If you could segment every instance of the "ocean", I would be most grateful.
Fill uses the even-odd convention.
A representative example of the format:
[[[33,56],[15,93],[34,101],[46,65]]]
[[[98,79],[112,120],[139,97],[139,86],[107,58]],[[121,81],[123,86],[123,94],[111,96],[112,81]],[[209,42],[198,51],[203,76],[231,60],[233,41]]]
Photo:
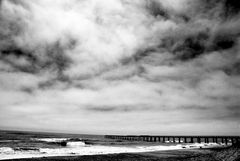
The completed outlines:
[[[53,156],[65,156],[86,155],[107,154],[122,153],[145,152],[165,150],[169,150],[184,149],[204,147],[221,146],[225,146],[225,145],[213,143],[206,144],[204,143],[185,144],[161,143],[154,143],[131,141],[125,141],[119,140],[107,139],[102,135],[95,135],[73,134],[51,133],[34,132],[18,131],[0,131],[0,160],[20,158],[46,157]]]

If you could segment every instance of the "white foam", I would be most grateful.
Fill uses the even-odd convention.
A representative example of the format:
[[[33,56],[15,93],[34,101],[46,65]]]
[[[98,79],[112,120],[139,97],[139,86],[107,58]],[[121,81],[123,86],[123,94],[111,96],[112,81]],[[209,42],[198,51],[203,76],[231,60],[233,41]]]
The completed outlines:
[[[40,141],[49,142],[59,142],[68,140],[70,138],[32,138],[32,140]]]
[[[226,144],[222,143],[191,143],[193,144],[188,144],[183,146],[183,147],[188,148],[211,148],[215,147],[226,146]]]
[[[12,148],[8,147],[0,147],[0,154],[3,153],[9,154],[8,153],[10,154],[14,152],[14,150]]]
[[[81,141],[79,141],[75,142],[77,141],[73,142],[69,141],[71,142],[67,142],[67,146],[69,147],[73,147],[72,148],[85,146],[85,143]]]
[[[39,153],[38,151],[16,151],[13,149],[9,147],[1,147],[0,150],[0,160],[9,159],[24,158],[37,157]]]

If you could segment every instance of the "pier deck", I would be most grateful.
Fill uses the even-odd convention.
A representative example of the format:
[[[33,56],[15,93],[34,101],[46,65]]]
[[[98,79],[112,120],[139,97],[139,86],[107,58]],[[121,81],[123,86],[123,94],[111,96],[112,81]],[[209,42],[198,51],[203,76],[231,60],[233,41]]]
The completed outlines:
[[[141,135],[105,135],[105,138],[112,139],[122,140],[135,141],[157,142],[168,143],[170,142],[175,143],[216,143],[220,143],[229,144],[227,143],[235,144],[239,144],[240,142],[240,136],[159,136]]]

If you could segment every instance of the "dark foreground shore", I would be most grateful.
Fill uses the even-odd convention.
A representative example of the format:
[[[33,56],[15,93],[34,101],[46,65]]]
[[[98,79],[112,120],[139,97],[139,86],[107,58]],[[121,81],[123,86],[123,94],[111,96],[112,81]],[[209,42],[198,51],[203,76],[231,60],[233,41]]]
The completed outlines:
[[[13,159],[11,160],[14,161],[240,161],[240,148],[236,147],[227,147],[229,148],[213,149],[202,149],[182,150],[160,151],[155,152],[137,153],[131,153],[115,154],[101,155],[81,156],[51,157],[38,158],[18,159]]]

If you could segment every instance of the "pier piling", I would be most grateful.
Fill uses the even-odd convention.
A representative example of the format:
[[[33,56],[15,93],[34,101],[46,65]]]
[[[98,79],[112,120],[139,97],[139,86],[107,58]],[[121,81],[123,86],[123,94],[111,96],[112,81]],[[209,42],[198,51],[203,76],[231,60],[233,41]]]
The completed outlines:
[[[187,143],[202,143],[200,142],[208,143],[212,142],[213,143],[222,143],[227,145],[230,144],[239,144],[240,142],[240,136],[154,136],[142,135],[138,136],[132,135],[105,135],[105,138],[109,139],[122,140],[135,141],[154,142],[171,143],[169,142],[178,143],[182,143],[180,142]]]

